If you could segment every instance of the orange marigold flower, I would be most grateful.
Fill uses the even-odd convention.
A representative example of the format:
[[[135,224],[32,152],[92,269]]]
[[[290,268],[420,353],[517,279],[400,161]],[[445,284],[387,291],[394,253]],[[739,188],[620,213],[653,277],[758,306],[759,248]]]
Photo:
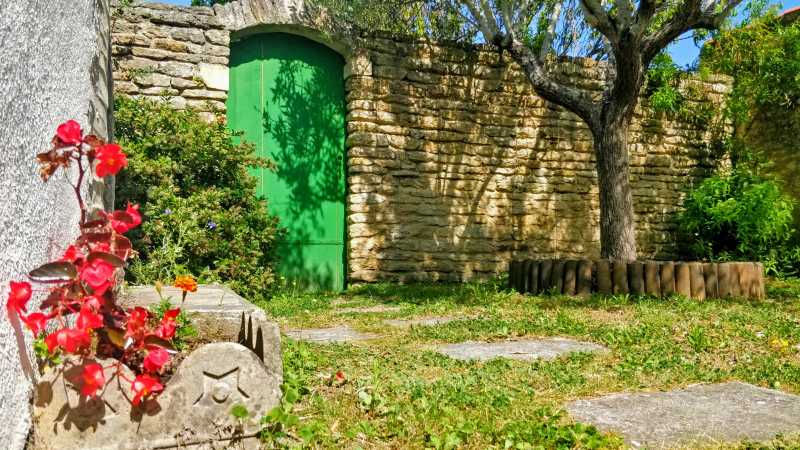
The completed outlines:
[[[173,286],[182,290],[185,292],[191,292],[193,293],[197,291],[198,286],[196,280],[191,276],[177,276],[173,285]]]

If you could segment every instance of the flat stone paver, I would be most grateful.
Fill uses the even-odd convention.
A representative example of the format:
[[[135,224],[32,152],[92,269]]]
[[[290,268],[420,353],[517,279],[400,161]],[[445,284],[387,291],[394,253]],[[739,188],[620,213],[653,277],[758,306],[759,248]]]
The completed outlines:
[[[376,306],[360,307],[352,307],[340,308],[335,311],[339,314],[352,313],[359,313],[363,314],[376,313],[387,313],[398,312],[402,310],[402,308],[398,306],[382,305],[374,305]]]
[[[328,343],[340,343],[360,341],[376,338],[379,335],[368,333],[361,333],[347,326],[318,329],[307,329],[287,330],[285,334],[294,339],[307,342],[327,344]]]
[[[793,395],[740,382],[729,382],[721,384],[695,385],[682,389],[665,392],[639,393],[619,393],[593,399],[580,400],[569,403],[566,408],[576,421],[595,425],[598,429],[620,433],[630,446],[662,449],[691,444],[707,444],[729,442],[770,440],[779,434],[790,435],[800,433],[800,396]]]
[[[486,361],[497,358],[506,358],[527,361],[538,359],[553,359],[561,355],[576,352],[599,352],[606,351],[605,347],[593,343],[561,338],[543,338],[539,339],[514,340],[494,342],[480,342],[470,341],[440,346],[438,351],[453,358],[463,360],[473,360]]]
[[[466,317],[464,318],[442,316],[440,317],[434,317],[411,319],[388,319],[383,322],[391,326],[402,328],[408,328],[414,326],[434,326],[443,324],[458,320],[464,320],[471,319]]]

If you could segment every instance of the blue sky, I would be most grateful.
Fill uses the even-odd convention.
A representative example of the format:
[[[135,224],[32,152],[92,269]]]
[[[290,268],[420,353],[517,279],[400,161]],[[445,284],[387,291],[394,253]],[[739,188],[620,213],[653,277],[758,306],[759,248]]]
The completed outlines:
[[[670,52],[673,56],[673,60],[679,65],[684,66],[692,64],[697,57],[699,50],[694,44],[691,38],[687,38],[678,41],[670,46]],[[783,10],[800,6],[800,0],[786,0],[781,2],[771,1],[770,4],[782,5]],[[157,0],[161,2],[182,5],[188,5],[191,0]]]

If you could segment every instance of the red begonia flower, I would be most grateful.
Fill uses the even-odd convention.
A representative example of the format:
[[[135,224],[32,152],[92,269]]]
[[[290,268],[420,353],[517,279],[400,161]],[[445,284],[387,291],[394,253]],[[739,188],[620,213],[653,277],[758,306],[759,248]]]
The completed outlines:
[[[45,330],[49,317],[43,313],[39,312],[35,312],[28,315],[21,315],[20,318],[25,325],[30,329],[34,336],[38,336],[41,332]]]
[[[128,320],[126,324],[126,337],[132,337],[142,335],[144,332],[145,327],[150,314],[149,311],[141,307],[134,307],[129,313]]]
[[[32,289],[30,283],[26,282],[16,282],[12,281],[10,284],[10,291],[7,302],[7,310],[16,312],[18,314],[21,312],[27,312],[27,302],[31,299]]]
[[[176,309],[169,310],[165,312],[161,322],[157,329],[155,330],[155,334],[159,337],[163,339],[171,339],[174,337],[177,326],[176,318],[180,313],[180,308],[174,308]]]
[[[74,353],[90,345],[91,339],[87,331],[78,329],[66,328],[52,333],[45,338],[45,343],[47,346],[50,353],[52,353],[56,348],[60,348],[68,353]]]
[[[140,205],[131,205],[129,202],[125,211],[115,211],[109,214],[105,214],[105,216],[110,222],[112,229],[118,233],[123,234],[140,225],[142,221],[141,215],[138,209]]]
[[[158,347],[148,352],[143,362],[143,368],[148,372],[155,373],[159,373],[163,367],[170,359],[169,353],[163,348]]]
[[[83,299],[85,304],[89,306],[95,311],[99,311],[101,307],[105,304],[105,299],[100,296],[92,295],[94,296],[87,296]]]
[[[60,261],[65,261],[74,263],[78,260],[84,258],[85,256],[80,250],[79,248],[74,245],[70,245],[65,252]]]
[[[98,177],[103,177],[111,175],[116,175],[123,167],[127,166],[127,157],[122,151],[120,146],[116,144],[105,144],[97,149],[95,156],[98,161],[96,168],[96,173]]]
[[[60,141],[65,144],[72,145],[79,145],[82,141],[82,130],[79,124],[75,120],[70,120],[58,126],[56,134]]]
[[[140,204],[131,205],[129,201],[126,209],[126,213],[132,218],[133,224],[132,228],[139,226],[142,222],[142,218],[139,210]]]
[[[96,313],[90,305],[84,304],[81,308],[76,323],[76,327],[81,330],[86,330],[100,328],[104,326],[103,318],[100,314]]]
[[[137,376],[132,384],[132,391],[134,395],[132,402],[134,406],[138,406],[144,397],[146,397],[152,393],[163,391],[163,385],[160,384],[157,379],[147,374]]]
[[[95,363],[85,365],[82,373],[83,385],[81,389],[81,394],[86,397],[95,397],[98,390],[102,388],[105,384],[105,377],[102,365]]]
[[[111,264],[102,259],[99,258],[94,260],[89,264],[85,265],[81,270],[80,275],[80,279],[93,289],[95,295],[103,295],[112,283],[112,279],[115,269]]]

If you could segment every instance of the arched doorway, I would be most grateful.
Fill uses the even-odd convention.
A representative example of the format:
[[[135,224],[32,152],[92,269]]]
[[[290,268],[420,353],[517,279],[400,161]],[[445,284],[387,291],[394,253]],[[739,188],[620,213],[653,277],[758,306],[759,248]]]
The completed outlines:
[[[288,234],[278,248],[281,259],[279,273],[309,289],[338,291],[345,288],[345,107],[343,70],[345,62],[341,56],[323,45],[299,36],[283,33],[267,33],[248,37],[232,44],[228,109],[229,127],[244,133],[243,138],[256,145],[256,153],[275,162],[275,169],[253,169],[259,180],[258,193],[268,199],[270,211],[279,217]]]

